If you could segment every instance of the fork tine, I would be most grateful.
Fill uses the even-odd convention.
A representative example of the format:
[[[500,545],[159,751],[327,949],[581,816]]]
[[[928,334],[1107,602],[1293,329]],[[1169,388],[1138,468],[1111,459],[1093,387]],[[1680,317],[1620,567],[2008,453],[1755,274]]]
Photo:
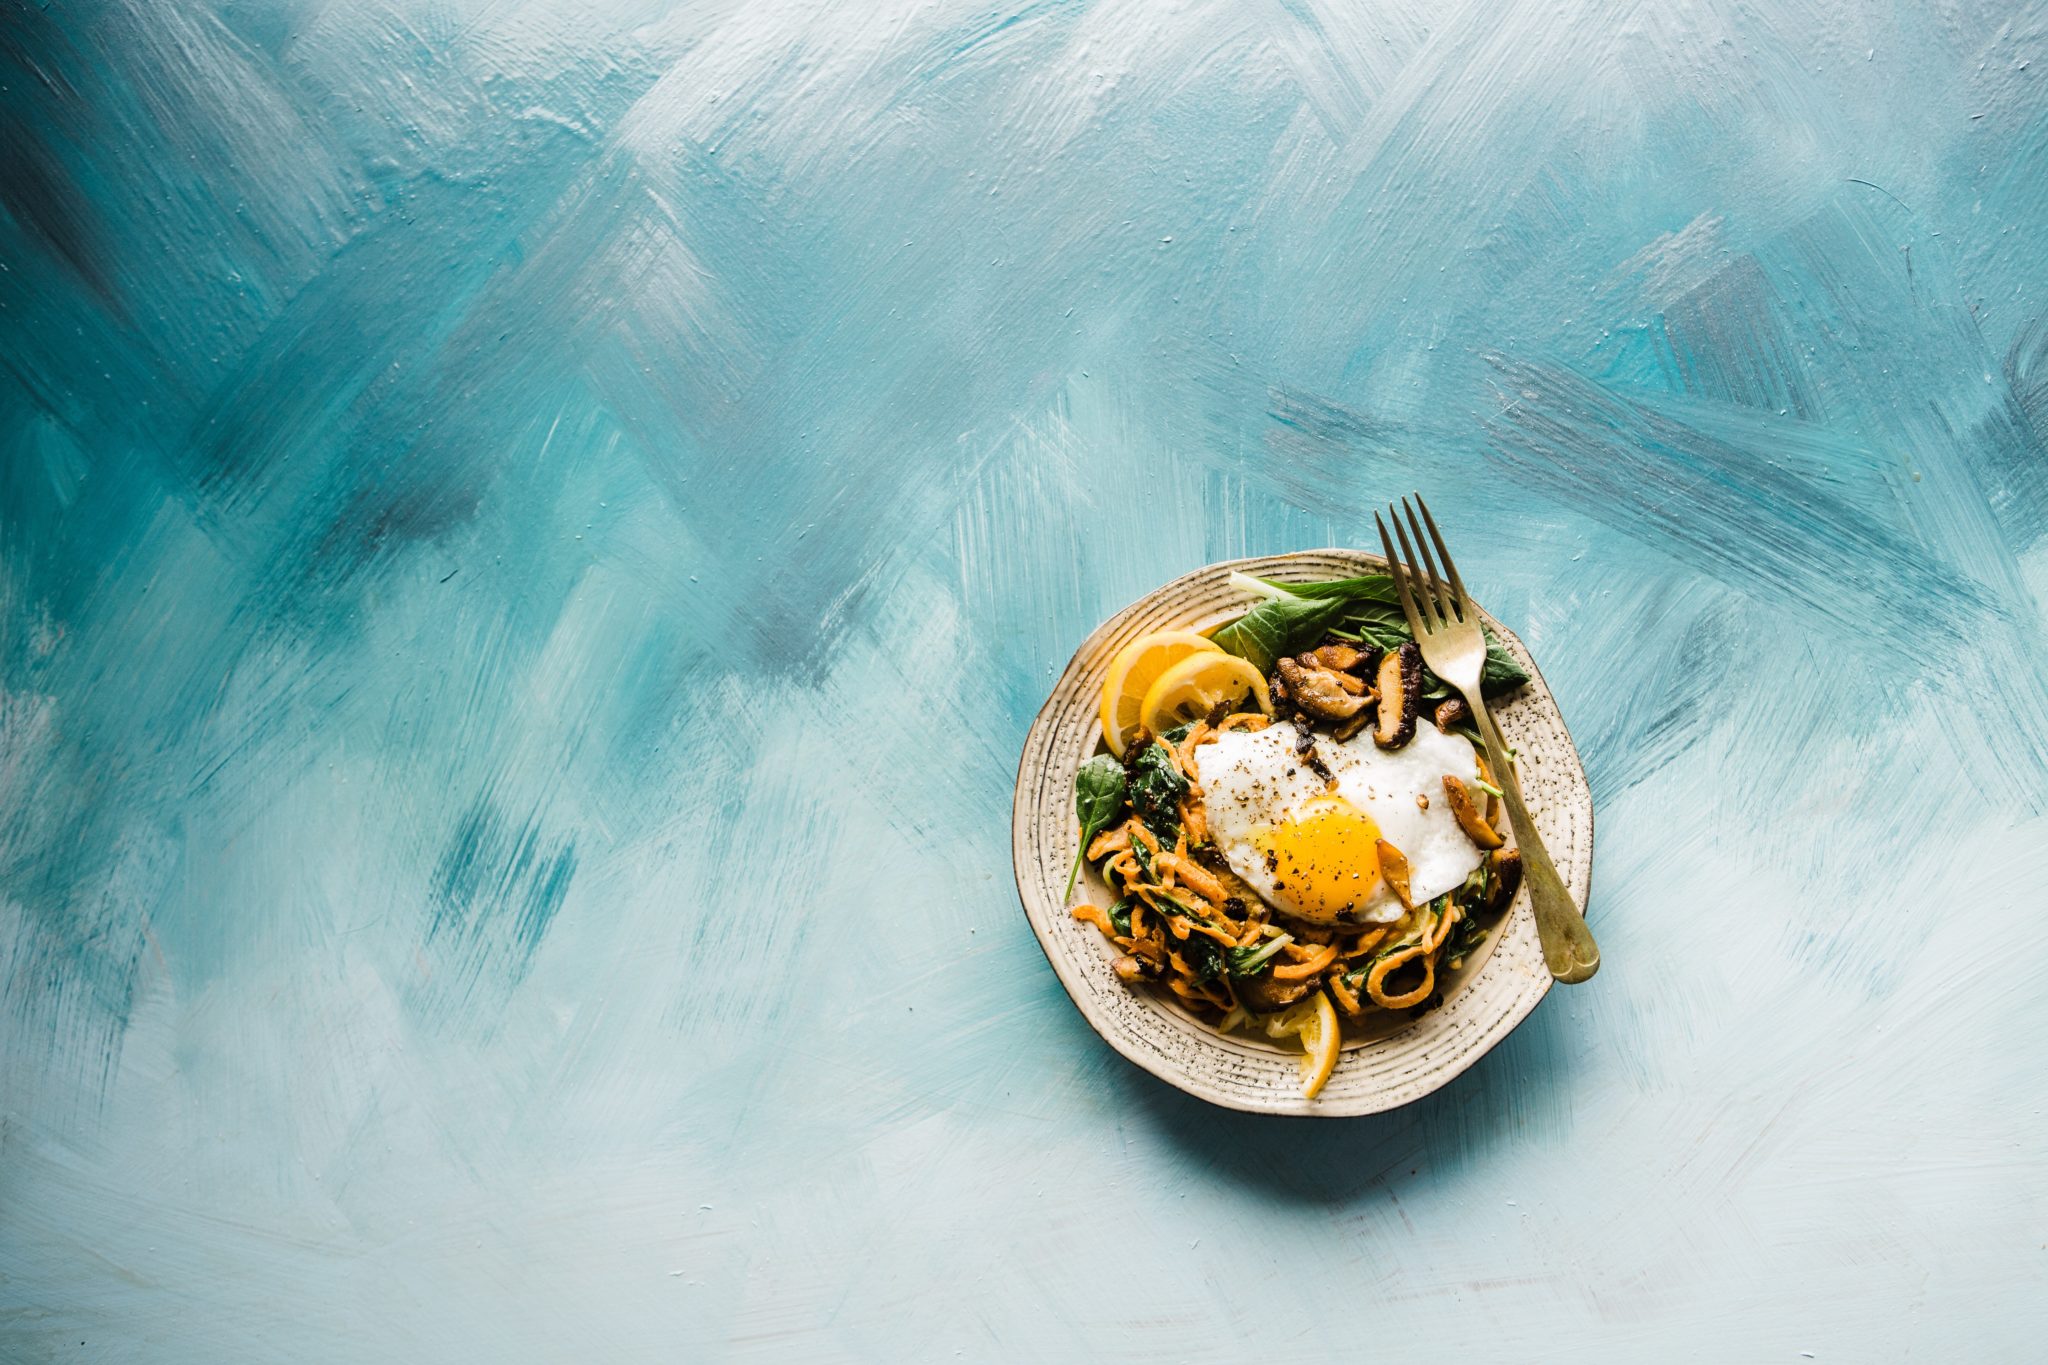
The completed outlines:
[[[1413,581],[1411,590],[1420,607],[1423,628],[1411,627],[1417,636],[1441,628],[1442,623],[1438,615],[1430,584],[1420,568],[1399,514],[1390,505],[1389,514],[1394,523],[1394,532]]]
[[[1461,620],[1469,617],[1470,613],[1466,593],[1461,580],[1442,537],[1425,502],[1418,493],[1415,498],[1416,507],[1419,509],[1447,573],[1455,596],[1458,614]]]
[[[1412,635],[1419,637],[1426,633],[1408,585],[1407,578],[1384,523],[1376,511],[1375,520],[1381,540],[1389,574],[1393,581],[1406,619]]]
[[[1439,573],[1420,522],[1408,499],[1404,498],[1401,506],[1411,529],[1440,615],[1447,621],[1460,619],[1454,614],[1450,591],[1445,581],[1445,576]]]

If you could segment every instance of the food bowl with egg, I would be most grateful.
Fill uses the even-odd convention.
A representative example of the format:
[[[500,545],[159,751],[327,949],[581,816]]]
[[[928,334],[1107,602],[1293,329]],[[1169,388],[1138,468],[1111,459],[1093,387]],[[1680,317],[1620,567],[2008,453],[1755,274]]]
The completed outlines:
[[[1077,651],[1027,735],[1013,809],[1013,858],[1022,906],[1056,975],[1086,1019],[1123,1057],[1190,1094],[1234,1109],[1327,1116],[1373,1112],[1420,1098],[1470,1066],[1532,1010],[1550,986],[1520,882],[1514,843],[1490,811],[1496,786],[1469,737],[1469,716],[1424,670],[1385,594],[1382,561],[1364,552],[1325,550],[1211,565],[1168,584],[1105,621]],[[1556,705],[1520,640],[1482,612],[1491,643],[1486,679],[1491,709],[1515,753],[1516,775],[1558,867],[1581,904],[1590,886],[1593,812],[1583,773]]]

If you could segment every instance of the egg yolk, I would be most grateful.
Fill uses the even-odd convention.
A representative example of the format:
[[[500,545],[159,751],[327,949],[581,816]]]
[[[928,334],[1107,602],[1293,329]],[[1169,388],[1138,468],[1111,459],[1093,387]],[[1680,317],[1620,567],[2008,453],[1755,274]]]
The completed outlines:
[[[1274,879],[1277,895],[1304,916],[1332,920],[1362,910],[1381,878],[1376,844],[1381,832],[1372,818],[1338,795],[1324,794],[1304,803],[1279,824],[1255,836],[1255,845]]]

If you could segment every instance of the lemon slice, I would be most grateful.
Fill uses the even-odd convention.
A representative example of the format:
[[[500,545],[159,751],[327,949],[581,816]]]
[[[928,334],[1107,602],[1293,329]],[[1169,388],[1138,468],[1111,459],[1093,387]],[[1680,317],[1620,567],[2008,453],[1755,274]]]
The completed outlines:
[[[1303,1098],[1315,1099],[1332,1074],[1341,1048],[1341,1031],[1336,1010],[1326,991],[1318,991],[1315,995],[1265,1020],[1267,1036],[1277,1039],[1293,1037],[1304,1047],[1300,1066]]]
[[[1172,666],[1196,654],[1219,654],[1223,652],[1210,639],[1190,631],[1170,630],[1141,635],[1117,653],[1111,663],[1103,688],[1100,713],[1103,736],[1112,754],[1121,757],[1131,735],[1140,723],[1143,701],[1154,682]]]
[[[1318,991],[1313,998],[1315,1011],[1312,1021],[1304,1026],[1299,1036],[1304,1049],[1304,1055],[1300,1064],[1303,1097],[1311,1099],[1316,1097],[1332,1075],[1341,1047],[1340,1023],[1334,1006],[1326,991]]]
[[[1203,717],[1221,702],[1241,703],[1250,696],[1261,712],[1270,712],[1270,699],[1267,682],[1255,666],[1242,658],[1217,651],[1191,655],[1165,669],[1144,693],[1139,719],[1150,733],[1160,735],[1180,724]]]
[[[1277,1040],[1295,1037],[1315,1018],[1315,1000],[1311,996],[1288,1008],[1264,1017],[1263,1022],[1268,1037]]]

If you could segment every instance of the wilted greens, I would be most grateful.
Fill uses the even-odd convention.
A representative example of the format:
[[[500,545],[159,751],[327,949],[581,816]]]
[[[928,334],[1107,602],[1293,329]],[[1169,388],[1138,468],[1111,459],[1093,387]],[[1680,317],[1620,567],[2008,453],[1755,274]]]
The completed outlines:
[[[1127,792],[1130,807],[1162,845],[1170,847],[1177,842],[1180,831],[1179,804],[1189,791],[1189,784],[1176,768],[1166,746],[1154,740],[1145,746],[1129,761]]]

